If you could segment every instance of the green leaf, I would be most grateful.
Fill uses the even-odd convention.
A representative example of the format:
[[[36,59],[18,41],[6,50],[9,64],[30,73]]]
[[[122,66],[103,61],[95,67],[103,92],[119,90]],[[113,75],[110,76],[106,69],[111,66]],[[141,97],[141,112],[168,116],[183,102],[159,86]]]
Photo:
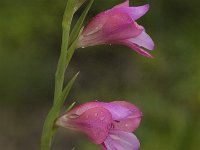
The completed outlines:
[[[75,0],[77,1],[76,6],[76,10],[80,8],[81,6],[86,0]]]
[[[70,34],[69,43],[70,46],[71,44],[75,39],[78,35],[80,31],[80,29],[81,29],[86,16],[88,12],[94,1],[95,0],[90,0],[87,5],[87,6],[80,17],[72,30]]]
[[[74,76],[68,83],[64,89],[62,95],[61,100],[62,105],[63,104],[66,98],[69,93],[70,90],[73,84],[79,73],[78,71],[78,73],[74,75]]]
[[[77,102],[73,102],[68,108],[67,106],[67,110],[65,111],[67,111],[71,110],[76,103]]]
[[[81,34],[83,30],[83,28],[81,28],[78,35],[71,45],[69,49],[68,50],[67,54],[66,58],[67,56],[66,60],[67,60],[65,65],[66,69],[74,53],[77,46],[77,43]]]

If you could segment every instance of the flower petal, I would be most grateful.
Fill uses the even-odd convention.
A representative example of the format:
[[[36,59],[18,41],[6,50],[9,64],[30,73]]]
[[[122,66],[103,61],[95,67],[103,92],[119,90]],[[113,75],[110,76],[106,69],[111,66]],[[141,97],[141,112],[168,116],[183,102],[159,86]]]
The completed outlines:
[[[136,37],[129,39],[130,41],[138,45],[148,49],[151,50],[155,49],[154,48],[154,43],[150,36],[149,36],[144,30],[141,34]]]
[[[124,7],[126,6],[128,1],[127,1],[119,5],[118,7],[118,5],[115,7],[111,9],[100,13],[94,17],[92,19],[88,24],[84,30],[83,33],[84,35],[88,35],[87,36],[97,32],[103,27],[107,20],[109,21],[109,20],[113,18],[113,15],[120,14],[126,14],[132,18],[134,20],[136,20],[145,14],[149,9],[149,5],[147,4],[142,6],[132,7]],[[122,21],[121,23],[123,23]]]
[[[118,44],[122,44],[127,46],[134,50],[140,54],[144,56],[149,58],[153,58],[153,56],[137,45],[130,40],[128,38],[127,40],[123,40],[118,42]]]
[[[100,103],[103,103],[96,100],[93,101],[89,102],[87,102],[85,103],[77,106],[73,108],[68,112],[66,113],[69,114],[75,114],[80,116],[80,115],[89,109],[97,107],[102,107],[102,104]]]
[[[106,140],[105,140],[103,144],[106,150],[138,150],[140,146],[139,140],[137,138],[134,134],[127,132],[120,131],[114,130],[115,131],[110,131],[109,135]]]
[[[106,138],[110,129],[112,121],[112,117],[109,111],[106,109],[102,107],[96,107],[87,110],[79,116],[71,114],[72,115],[65,115],[61,117],[56,121],[57,125],[60,125],[66,128],[70,127],[82,132],[86,133],[95,144],[101,144]]]
[[[136,23],[128,14],[124,13],[116,13],[111,15],[104,25],[102,29],[103,35],[105,37],[101,37],[104,38],[107,42],[112,41],[126,39],[135,37],[141,34],[144,29],[144,28]]]
[[[131,38],[136,37],[141,34],[144,29],[143,27],[139,25],[132,19],[130,15],[126,13],[122,13],[116,12],[117,13],[106,12],[105,14],[99,17],[98,16],[93,19],[91,23],[87,26],[80,38],[78,46],[80,47],[84,47],[108,43],[109,44],[118,40],[128,39]],[[104,19],[102,18],[104,15]]]
[[[139,19],[141,17],[145,14],[146,14],[146,13],[149,9],[149,4],[146,4],[146,5],[134,7],[129,7],[131,8],[127,9],[127,14],[128,12],[130,16],[131,14],[131,17],[135,20]]]
[[[146,5],[134,7],[119,7],[111,9],[112,11],[112,13],[118,13],[116,12],[121,13],[125,13],[129,15],[130,15],[133,20],[136,20],[143,16],[149,9],[149,4],[146,4]]]
[[[109,103],[112,104],[116,104],[122,106],[122,107],[126,107],[128,109],[132,110],[134,112],[140,111],[138,110],[140,109],[133,104],[129,102],[125,101],[113,101]]]
[[[114,129],[127,132],[131,132],[135,131],[138,127],[140,123],[141,119],[141,117],[137,117],[139,118],[129,118],[123,119],[119,121],[113,123],[114,127]]]
[[[113,101],[115,102],[110,102],[114,104],[121,105],[123,107],[125,107],[133,112],[131,113],[133,114],[129,114],[131,115],[127,117],[120,120],[114,121],[114,128],[115,130],[119,130],[128,132],[132,132],[136,130],[138,127],[141,121],[142,113],[136,106],[128,102],[124,101]]]
[[[132,113],[133,112],[129,109],[125,107],[121,106],[117,104],[112,103],[108,103],[96,101],[91,101],[93,102],[88,102],[78,106],[74,108],[68,112],[67,111],[68,116],[69,114],[73,114],[80,115],[89,109],[97,107],[102,107],[108,110],[112,115],[113,120],[118,120],[128,117],[126,116],[130,116]]]
[[[119,104],[106,103],[105,105],[104,103],[104,108],[108,109],[112,115],[113,120],[120,120],[124,118],[126,118],[132,114],[132,111],[129,109],[125,107],[118,105]]]
[[[101,30],[101,29],[104,25],[108,18],[110,13],[108,12],[110,11],[106,11],[102,12],[97,15],[91,19],[91,20],[84,29],[82,35],[87,36],[89,36]]]

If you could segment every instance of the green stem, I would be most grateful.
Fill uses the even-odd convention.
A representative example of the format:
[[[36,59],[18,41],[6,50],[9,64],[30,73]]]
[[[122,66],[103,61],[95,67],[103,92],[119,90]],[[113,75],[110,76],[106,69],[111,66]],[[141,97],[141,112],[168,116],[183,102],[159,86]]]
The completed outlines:
[[[62,40],[61,53],[59,59],[55,76],[55,84],[54,101],[53,105],[50,111],[47,116],[44,124],[43,129],[41,140],[41,150],[50,150],[51,146],[51,142],[54,134],[55,133],[54,122],[57,117],[58,117],[60,110],[62,106],[62,94],[64,79],[66,68],[66,64],[68,64],[70,60],[71,59],[67,59],[68,51],[68,45],[69,37],[70,27],[74,12],[75,12],[75,0],[68,0],[67,4],[63,18],[62,26],[63,28]]]

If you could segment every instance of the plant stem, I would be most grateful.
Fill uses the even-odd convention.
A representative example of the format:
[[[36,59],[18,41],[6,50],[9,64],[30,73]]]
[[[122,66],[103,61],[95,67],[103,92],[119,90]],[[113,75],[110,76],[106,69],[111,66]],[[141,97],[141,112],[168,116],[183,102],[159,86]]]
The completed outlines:
[[[54,122],[55,120],[58,116],[63,103],[62,98],[63,87],[65,72],[67,68],[66,65],[67,63],[68,65],[71,58],[69,59],[67,59],[68,51],[68,45],[69,37],[70,27],[74,12],[75,12],[75,0],[68,0],[67,4],[63,18],[62,27],[63,28],[62,39],[61,53],[59,59],[55,76],[55,85],[54,100],[53,105],[50,111],[47,116],[44,124],[43,129],[41,140],[41,150],[50,150],[51,146],[51,142],[56,129],[54,127]]]

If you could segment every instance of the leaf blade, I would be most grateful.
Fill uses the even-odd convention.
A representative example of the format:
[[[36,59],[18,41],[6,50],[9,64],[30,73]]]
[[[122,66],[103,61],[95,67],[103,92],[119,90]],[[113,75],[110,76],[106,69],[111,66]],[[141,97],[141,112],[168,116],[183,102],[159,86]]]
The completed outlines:
[[[75,39],[78,35],[79,32],[82,27],[83,23],[88,12],[94,1],[95,0],[90,0],[87,5],[80,17],[76,23],[70,34],[69,43],[70,46],[71,44]]]
[[[76,73],[73,77],[68,83],[64,89],[62,95],[61,100],[62,105],[63,104],[65,100],[68,95],[73,84],[79,74],[79,73],[80,72]]]

